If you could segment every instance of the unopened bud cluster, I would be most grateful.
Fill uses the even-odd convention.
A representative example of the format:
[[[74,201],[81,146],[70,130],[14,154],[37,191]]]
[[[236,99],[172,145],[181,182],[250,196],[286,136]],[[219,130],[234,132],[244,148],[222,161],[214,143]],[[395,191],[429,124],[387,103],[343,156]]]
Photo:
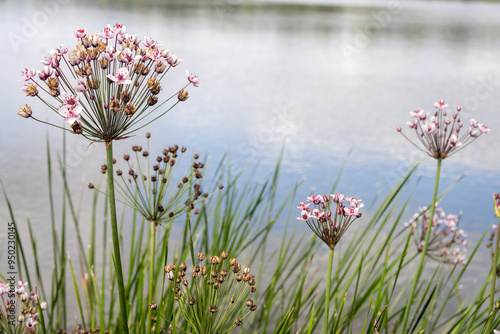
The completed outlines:
[[[296,218],[306,222],[310,228],[326,245],[332,249],[337,245],[343,235],[350,226],[357,218],[362,217],[359,211],[364,205],[361,200],[354,197],[346,197],[342,194],[338,194],[332,195],[313,195],[307,198],[307,202],[301,202],[297,208],[301,210],[300,216]],[[308,208],[312,204],[315,209]],[[331,201],[335,204],[335,207],[331,205]]]
[[[39,310],[43,310],[47,309],[47,303],[43,302],[38,305],[38,301],[39,297],[34,290],[30,291],[28,288],[28,282],[18,281],[16,284],[0,282],[0,294],[2,302],[0,303],[2,310],[0,313],[0,323],[2,328],[9,328],[16,333],[37,333]]]
[[[423,251],[427,230],[430,225],[431,232],[426,252],[426,255],[435,260],[449,263],[457,265],[463,265],[467,262],[467,258],[465,254],[467,243],[466,237],[467,235],[462,229],[458,229],[461,215],[450,214],[446,214],[444,210],[436,203],[432,225],[429,221],[430,217],[430,208],[421,207],[419,213],[415,213],[413,217],[405,226],[413,228],[413,239],[419,252]]]
[[[206,258],[203,253],[198,253],[198,262],[190,271],[185,262],[177,265],[166,265],[165,270],[167,277],[172,282],[172,291],[183,315],[187,322],[191,324],[193,333],[226,333],[243,324],[243,319],[251,312],[256,310],[257,306],[251,296],[256,290],[256,281],[249,267],[243,268],[241,264],[237,262],[236,258],[229,258],[229,254],[224,251],[219,256],[215,255]],[[202,329],[199,324],[204,324]]]
[[[202,171],[204,163],[197,161],[198,154],[195,154],[188,169],[182,177],[176,177],[174,172],[187,148],[176,145],[166,148],[158,155],[152,155],[140,145],[133,145],[132,150],[135,159],[131,159],[131,154],[124,154],[123,159],[127,165],[126,170],[117,169],[115,179],[118,190],[125,199],[127,203],[135,209],[147,220],[158,224],[173,219],[178,215],[191,210],[195,214],[200,212],[194,206],[208,197],[209,193],[203,193],[201,189],[200,180],[203,176]],[[101,168],[101,173],[106,173],[107,168],[105,164]],[[146,138],[150,138],[151,134],[147,133]],[[94,188],[91,183],[88,188]]]

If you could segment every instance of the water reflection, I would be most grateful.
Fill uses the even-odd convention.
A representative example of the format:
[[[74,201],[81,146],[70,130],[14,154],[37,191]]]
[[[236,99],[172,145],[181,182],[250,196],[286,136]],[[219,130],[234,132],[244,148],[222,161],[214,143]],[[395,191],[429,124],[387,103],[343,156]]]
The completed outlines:
[[[284,160],[285,188],[290,189],[297,179],[307,178],[301,190],[307,193],[313,187],[322,192],[328,191],[348,151],[352,149],[341,186],[348,193],[361,193],[367,201],[380,191],[386,191],[408,163],[420,159],[417,152],[395,131],[396,125],[404,125],[412,108],[432,110],[434,100],[444,98],[453,106],[464,104],[464,114],[474,115],[492,128],[491,133],[445,163],[444,184],[450,184],[465,171],[470,174],[445,201],[448,211],[457,212],[470,206],[470,200],[474,200],[474,212],[464,211],[464,220],[482,229],[492,220],[490,196],[500,188],[498,177],[499,154],[493,148],[500,140],[497,109],[500,104],[499,22],[500,4],[402,1],[396,12],[390,12],[390,2],[380,1],[325,1],[305,6],[299,3],[228,1],[209,2],[117,1],[78,2],[53,0],[58,6],[51,16],[39,2],[0,1],[3,29],[8,37],[15,33],[22,36],[25,24],[44,11],[50,20],[39,23],[35,33],[20,44],[13,45],[10,39],[0,44],[4,64],[2,98],[5,108],[2,114],[0,174],[19,213],[31,212],[34,222],[47,220],[45,197],[44,134],[49,131],[54,149],[61,150],[59,132],[22,119],[15,114],[19,105],[27,102],[15,84],[21,69],[37,65],[46,50],[73,41],[72,32],[76,27],[87,27],[89,31],[98,31],[107,23],[122,22],[131,32],[155,37],[186,61],[176,75],[182,77],[186,68],[198,74],[202,80],[200,88],[190,91],[190,101],[147,129],[160,139],[159,147],[176,143],[185,145],[216,160],[230,149],[234,165],[240,167],[261,162],[259,180],[268,175],[285,141]],[[70,172],[75,192],[90,179],[95,179],[103,156],[102,147],[75,149],[75,165]],[[419,186],[413,207],[425,204],[434,163],[427,161],[421,171],[428,176]],[[133,140],[117,144],[117,155],[127,151]],[[80,139],[69,137],[68,142],[73,148],[82,146]],[[4,222],[8,219],[5,207],[0,205],[0,213]],[[391,17],[378,21],[388,11]],[[45,112],[39,104],[35,112]],[[47,112],[47,119],[56,119]]]

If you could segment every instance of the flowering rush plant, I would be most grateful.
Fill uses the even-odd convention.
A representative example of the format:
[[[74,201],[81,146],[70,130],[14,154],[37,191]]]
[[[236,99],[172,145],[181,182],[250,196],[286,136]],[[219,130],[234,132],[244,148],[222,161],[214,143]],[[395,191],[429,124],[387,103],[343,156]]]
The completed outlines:
[[[361,216],[360,210],[364,205],[361,200],[354,197],[346,197],[342,194],[338,194],[332,195],[313,195],[307,198],[307,202],[301,202],[297,208],[301,210],[301,214],[297,219],[301,220],[306,222],[310,228],[330,249],[334,249],[345,232],[355,220]],[[332,212],[331,201],[335,206]],[[309,208],[312,204],[314,209]]]
[[[435,213],[432,220],[432,224],[430,224],[430,208],[422,207],[419,213],[415,213],[413,218],[404,225],[413,229],[413,238],[419,252],[423,252],[424,242],[429,224],[431,229],[426,255],[435,260],[456,264],[464,265],[467,260],[465,253],[467,242],[466,238],[467,234],[462,229],[458,229],[461,215],[450,214],[446,214],[444,210],[436,202],[435,209]]]
[[[423,149],[408,138],[402,131],[399,125],[396,130],[401,133],[416,147],[428,155],[437,159],[444,159],[466,147],[481,135],[489,133],[489,127],[479,122],[473,117],[469,122],[469,129],[466,133],[459,134],[464,125],[459,114],[461,110],[460,106],[457,107],[456,112],[449,116],[445,109],[449,106],[442,100],[434,103],[435,110],[432,115],[424,110],[416,110],[410,111],[411,121],[406,123],[410,129],[415,130],[417,137],[425,149]]]
[[[0,282],[0,298],[2,302],[0,312],[0,325],[3,330],[2,333],[37,333],[37,328],[39,324],[39,308],[44,311],[47,307],[47,303],[43,302],[38,305],[38,301],[39,297],[34,290],[29,292],[28,282],[18,281],[17,284],[13,285]]]
[[[190,274],[186,263],[181,263],[177,265],[169,265],[165,267],[166,276],[172,283],[172,288],[180,310],[185,319],[190,325],[193,334],[208,334],[217,333],[222,334],[232,332],[237,326],[242,326],[246,317],[257,309],[253,295],[256,291],[256,279],[249,267],[242,268],[241,264],[237,262],[236,258],[228,258],[229,254],[223,250],[220,256],[215,255],[211,256],[205,262],[205,253],[198,253],[198,264],[194,265]]]
[[[92,141],[110,143],[114,140],[122,139],[165,114],[179,102],[187,100],[188,92],[184,90],[191,84],[197,88],[199,84],[198,77],[187,72],[187,82],[184,87],[169,94],[163,101],[159,100],[158,95],[164,86],[161,82],[172,68],[178,66],[182,60],[168,50],[161,48],[157,41],[146,36],[142,42],[136,35],[126,34],[126,27],[118,23],[113,26],[108,25],[102,32],[92,35],[87,33],[86,28],[74,31],[77,42],[75,49],[71,50],[64,44],[50,51],[41,62],[44,66],[42,70],[28,69],[22,70],[22,79],[25,83],[23,90],[27,96],[36,97],[45,105],[70,124],[72,133],[79,134]],[[17,113],[23,117],[47,123],[33,116],[32,108],[26,104]],[[158,109],[162,109],[145,124],[144,120]]]

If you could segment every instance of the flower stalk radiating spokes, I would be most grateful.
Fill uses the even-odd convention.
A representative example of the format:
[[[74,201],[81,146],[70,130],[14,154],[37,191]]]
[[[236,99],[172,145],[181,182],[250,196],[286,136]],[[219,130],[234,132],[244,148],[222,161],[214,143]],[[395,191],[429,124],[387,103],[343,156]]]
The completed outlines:
[[[162,89],[161,82],[172,67],[176,67],[182,61],[165,49],[160,49],[156,42],[146,37],[142,44],[136,35],[127,35],[125,27],[118,24],[113,27],[108,26],[103,33],[88,36],[85,29],[78,29],[75,33],[78,43],[75,49],[71,51],[64,45],[50,51],[42,62],[46,66],[41,70],[27,69],[22,72],[25,83],[23,90],[27,96],[36,97],[70,124],[72,133],[80,134],[92,141],[105,142],[107,146],[112,140],[123,139],[168,112],[178,103],[187,99],[189,94],[183,90],[191,84],[196,87],[200,86],[198,77],[187,72],[187,82],[185,86],[171,93],[161,103],[158,96]],[[25,105],[20,107],[19,116],[30,118],[46,123],[34,117],[31,107]],[[158,109],[163,109],[149,121],[144,120]]]
[[[179,179],[174,180],[176,168],[178,167],[182,157],[187,149],[176,145],[163,149],[160,155],[154,157],[149,152],[149,139],[151,135],[148,131],[146,135],[147,141],[147,150],[137,145],[131,146],[135,156],[135,160],[131,158],[130,154],[125,154],[122,158],[126,161],[128,172],[125,176],[121,169],[116,170],[115,182],[118,187],[118,192],[129,206],[141,214],[145,220],[150,222],[150,233],[149,266],[150,270],[149,291],[149,303],[153,302],[155,290],[154,273],[155,268],[156,230],[160,224],[171,222],[182,214],[189,211],[198,214],[199,210],[194,206],[208,197],[209,193],[202,193],[200,182],[203,176],[202,171],[204,164],[198,161],[199,155],[194,153],[193,159],[187,171]],[[147,331],[150,332],[151,328],[152,310],[148,316]],[[103,173],[107,173],[107,166],[103,165],[101,169]],[[93,184],[89,184],[89,188],[94,188]]]
[[[305,221],[311,230],[330,248],[329,257],[326,287],[325,304],[325,313],[323,331],[324,334],[328,332],[329,313],[331,278],[334,254],[334,249],[341,239],[344,234],[354,221],[362,215],[359,211],[364,205],[361,200],[354,197],[346,197],[342,194],[338,194],[329,196],[325,195],[313,195],[307,198],[307,202],[301,202],[297,208],[301,210],[300,216],[297,219]],[[330,201],[336,204],[334,209],[331,205]],[[308,208],[312,204],[315,209]]]
[[[437,160],[437,166],[433,197],[430,209],[429,221],[433,221],[436,204],[442,161],[443,160],[461,150],[470,144],[481,135],[489,133],[489,129],[486,125],[479,123],[473,117],[469,122],[469,129],[467,133],[459,134],[463,127],[463,123],[460,117],[461,106],[457,107],[456,112],[449,116],[446,110],[447,106],[443,100],[434,103],[435,110],[433,114],[427,113],[423,110],[415,110],[410,112],[412,120],[406,123],[409,128],[414,130],[421,145],[416,144],[404,134],[401,127],[397,126],[397,131],[399,132],[416,147]],[[411,308],[416,291],[416,288],[422,273],[432,229],[427,229],[422,247],[422,252],[404,313],[401,328],[402,332],[405,332]]]
[[[467,260],[465,253],[467,242],[465,237],[467,236],[463,230],[458,228],[461,216],[450,214],[446,214],[436,202],[435,209],[435,213],[432,224],[429,223],[430,214],[429,213],[429,208],[420,208],[420,213],[415,213],[413,217],[405,226],[413,228],[413,238],[419,252],[422,252],[427,231],[430,224],[431,231],[431,235],[428,244],[426,255],[437,261],[441,261],[457,265],[464,265]]]
[[[145,37],[141,48],[141,42],[136,35],[126,34],[126,27],[116,24],[105,28],[99,33],[90,36],[85,29],[76,29],[75,34],[77,41],[75,49],[70,51],[64,44],[57,48],[49,51],[45,58],[41,61],[44,66],[43,70],[25,69],[22,73],[22,79],[25,83],[23,90],[27,96],[36,97],[47,107],[70,124],[71,130],[39,119],[40,115],[35,117],[32,108],[26,104],[20,107],[18,114],[22,117],[32,119],[82,136],[93,142],[101,142],[105,143],[107,157],[108,189],[115,270],[118,288],[121,317],[124,333],[128,333],[128,315],[121,261],[114,191],[112,141],[127,138],[133,133],[164,115],[180,102],[188,100],[188,92],[184,90],[192,83],[194,87],[199,87],[199,78],[187,71],[187,82],[182,88],[169,92],[162,102],[159,98],[159,94],[165,85],[160,84],[170,70],[178,65],[182,60],[171,54],[169,50],[162,49],[155,40]]]
[[[228,259],[228,253],[224,251],[220,256],[211,256],[206,262],[204,253],[198,253],[199,264],[195,265],[189,275],[186,263],[165,266],[165,271],[173,286],[173,291],[180,310],[185,320],[190,326],[193,334],[229,333],[237,327],[243,325],[243,321],[249,314],[257,309],[252,296],[256,289],[256,280],[249,267],[243,269],[240,263],[234,258]]]

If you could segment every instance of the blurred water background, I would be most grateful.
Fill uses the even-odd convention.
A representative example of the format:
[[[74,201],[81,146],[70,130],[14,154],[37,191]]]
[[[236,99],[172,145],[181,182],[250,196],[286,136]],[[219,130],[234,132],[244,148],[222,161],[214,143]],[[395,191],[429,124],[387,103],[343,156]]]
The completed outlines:
[[[56,116],[24,95],[19,80],[22,68],[43,67],[39,62],[47,51],[64,43],[74,48],[74,29],[84,27],[91,33],[101,31],[106,24],[122,23],[129,33],[152,37],[185,61],[171,73],[172,83],[184,81],[186,68],[200,76],[201,87],[190,89],[190,99],[146,129],[152,133],[150,152],[160,151],[165,146],[179,144],[209,160],[206,183],[221,157],[229,153],[234,171],[247,167],[243,178],[261,182],[271,175],[283,146],[284,150],[280,193],[284,198],[301,179],[297,203],[313,192],[328,193],[345,160],[345,168],[337,190],[363,199],[369,216],[370,204],[386,193],[410,165],[423,159],[422,165],[407,192],[414,192],[405,217],[431,202],[436,162],[419,152],[395,130],[398,125],[404,126],[412,109],[433,110],[433,102],[443,98],[453,108],[462,104],[464,120],[473,117],[490,126],[492,132],[443,163],[441,191],[466,175],[440,203],[447,213],[463,213],[461,225],[471,236],[470,244],[495,220],[491,194],[500,191],[499,165],[500,117],[500,3],[464,1],[255,1],[233,0],[191,1],[86,1],[65,0],[25,1],[2,0],[0,6],[2,77],[0,127],[0,176],[20,221],[29,214],[35,227],[42,253],[50,249],[50,215],[47,196],[46,139],[48,134],[54,154],[62,149],[62,131],[16,116],[19,106],[28,102],[40,119],[56,121]],[[68,136],[68,174],[75,200],[81,203],[81,228],[86,234],[91,194],[86,188],[86,183],[99,181],[99,166],[105,162],[104,145],[92,145],[78,136]],[[146,143],[141,135],[115,144],[116,157],[129,152],[131,145]],[[8,211],[2,199],[0,204],[1,242],[5,245]]]

